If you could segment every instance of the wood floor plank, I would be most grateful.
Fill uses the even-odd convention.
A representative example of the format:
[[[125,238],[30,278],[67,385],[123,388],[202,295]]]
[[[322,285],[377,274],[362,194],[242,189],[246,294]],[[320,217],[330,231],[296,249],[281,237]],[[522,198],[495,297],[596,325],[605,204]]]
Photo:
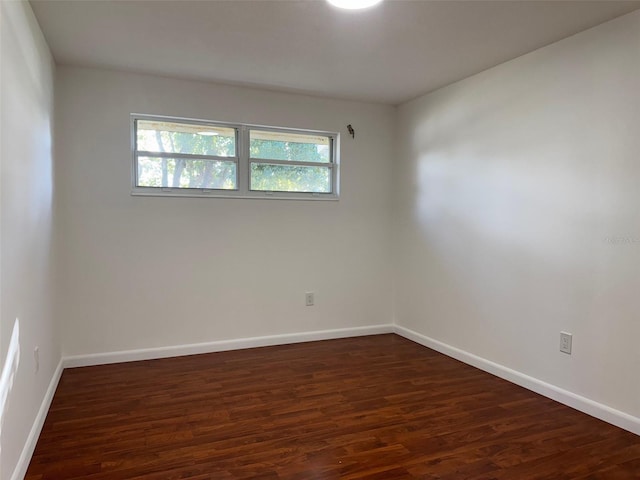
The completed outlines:
[[[64,370],[25,479],[29,480],[212,479],[343,479],[347,480],[406,479],[613,479],[640,479],[640,437],[617,428],[395,335],[380,335]]]

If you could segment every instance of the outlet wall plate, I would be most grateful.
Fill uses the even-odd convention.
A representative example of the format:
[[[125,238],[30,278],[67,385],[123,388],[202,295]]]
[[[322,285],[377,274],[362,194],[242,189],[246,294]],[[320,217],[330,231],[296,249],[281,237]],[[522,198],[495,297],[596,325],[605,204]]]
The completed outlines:
[[[572,350],[572,334],[567,332],[561,332],[560,335],[560,351],[562,352],[570,355]]]
[[[313,306],[314,304],[314,293],[312,292],[306,292],[305,295],[305,302],[306,306]]]

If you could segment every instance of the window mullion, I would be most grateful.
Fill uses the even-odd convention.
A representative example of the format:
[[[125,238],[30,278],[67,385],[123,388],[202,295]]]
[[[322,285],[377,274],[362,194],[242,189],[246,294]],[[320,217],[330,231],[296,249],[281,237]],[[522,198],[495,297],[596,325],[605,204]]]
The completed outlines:
[[[204,160],[226,162],[237,162],[237,157],[233,157],[209,155],[195,154],[172,152],[163,152],[145,151],[141,150],[135,152],[138,157],[162,158],[173,159],[196,160]]]
[[[249,158],[250,163],[260,163],[272,165],[298,166],[307,167],[316,167],[333,168],[335,164],[324,162],[310,162],[289,160],[261,159]]]
[[[249,162],[249,131],[247,127],[243,126],[237,129],[237,133],[238,137],[237,142],[239,160],[238,169],[238,191],[242,194],[247,194],[249,191],[249,177],[250,173]]]

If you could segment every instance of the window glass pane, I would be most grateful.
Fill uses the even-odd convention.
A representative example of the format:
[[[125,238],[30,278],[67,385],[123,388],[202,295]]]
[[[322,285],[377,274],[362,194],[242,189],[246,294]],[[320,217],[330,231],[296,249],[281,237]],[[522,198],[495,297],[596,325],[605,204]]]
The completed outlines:
[[[313,166],[276,165],[261,163],[251,163],[251,190],[282,192],[298,192],[331,193],[331,169],[327,167]]]
[[[250,132],[250,154],[251,158],[273,160],[280,160],[302,162],[314,162],[331,163],[330,141],[330,137],[311,134],[297,134],[285,132],[277,132],[251,129]]]
[[[180,153],[229,157],[236,157],[236,142],[235,129],[226,127],[166,122],[147,120],[137,120],[137,143],[136,147],[138,151]]]
[[[137,186],[144,187],[198,188],[217,189],[237,189],[236,162],[205,160],[194,160],[152,157],[138,157],[138,167]]]

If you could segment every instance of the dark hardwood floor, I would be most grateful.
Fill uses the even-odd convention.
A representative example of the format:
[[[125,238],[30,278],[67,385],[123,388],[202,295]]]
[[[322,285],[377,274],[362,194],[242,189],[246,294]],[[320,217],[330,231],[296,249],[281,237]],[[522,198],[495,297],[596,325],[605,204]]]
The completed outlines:
[[[30,480],[53,479],[365,479],[636,479],[640,478],[640,438],[395,335],[380,335],[66,370],[61,379],[26,477]]]

